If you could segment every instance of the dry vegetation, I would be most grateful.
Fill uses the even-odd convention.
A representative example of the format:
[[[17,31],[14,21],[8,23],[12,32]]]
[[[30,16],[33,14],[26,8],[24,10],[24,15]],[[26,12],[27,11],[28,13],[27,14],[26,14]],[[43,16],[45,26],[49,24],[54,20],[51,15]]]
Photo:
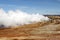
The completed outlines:
[[[3,28],[5,29],[0,28],[0,40],[60,40],[60,16],[48,16],[51,20],[47,22],[42,22],[41,24],[41,22],[29,24],[27,25],[18,26],[17,28]]]

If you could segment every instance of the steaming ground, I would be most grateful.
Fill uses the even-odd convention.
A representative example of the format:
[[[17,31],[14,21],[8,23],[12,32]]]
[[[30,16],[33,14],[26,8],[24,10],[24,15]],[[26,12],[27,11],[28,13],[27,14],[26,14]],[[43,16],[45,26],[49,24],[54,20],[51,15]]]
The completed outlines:
[[[4,27],[17,26],[27,24],[29,24],[35,22],[39,22],[48,21],[49,19],[49,18],[39,14],[31,14],[23,12],[19,10],[14,10],[16,11],[10,10],[7,12],[2,9],[0,9],[0,27]]]
[[[33,40],[31,39],[39,40],[37,39],[42,40],[60,40],[60,16],[56,15],[58,16],[50,16],[52,15],[48,16],[51,20],[47,21],[46,19],[47,22],[43,21],[45,22],[40,22],[39,20],[39,22],[26,25],[19,26],[18,28],[7,28],[1,29],[0,27],[0,40],[23,40],[21,39],[26,40],[31,40],[29,39]]]

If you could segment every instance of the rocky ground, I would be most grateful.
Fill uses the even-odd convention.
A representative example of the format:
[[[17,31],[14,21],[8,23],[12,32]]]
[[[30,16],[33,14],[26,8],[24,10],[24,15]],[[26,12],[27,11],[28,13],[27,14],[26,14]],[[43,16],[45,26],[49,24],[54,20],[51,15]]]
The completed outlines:
[[[60,16],[48,16],[51,20],[47,22],[42,22],[41,24],[41,22],[29,24],[27,25],[18,26],[18,28],[2,28],[4,29],[0,28],[0,40],[60,40]]]

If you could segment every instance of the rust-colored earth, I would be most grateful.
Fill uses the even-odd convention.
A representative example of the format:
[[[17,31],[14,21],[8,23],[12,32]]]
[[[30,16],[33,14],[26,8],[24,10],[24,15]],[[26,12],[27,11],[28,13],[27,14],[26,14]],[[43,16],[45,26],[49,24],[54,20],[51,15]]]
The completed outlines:
[[[0,40],[60,40],[60,16],[47,16],[53,20],[51,20],[46,22],[42,22],[41,24],[41,22],[29,24],[27,25],[18,26],[17,28],[0,28]]]

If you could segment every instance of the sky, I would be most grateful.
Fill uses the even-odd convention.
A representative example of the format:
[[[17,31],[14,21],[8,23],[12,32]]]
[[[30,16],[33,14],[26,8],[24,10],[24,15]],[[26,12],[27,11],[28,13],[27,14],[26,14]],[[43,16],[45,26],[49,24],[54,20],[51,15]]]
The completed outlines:
[[[28,13],[32,13],[30,14],[35,13],[37,13],[45,15],[60,15],[60,0],[0,0],[0,8],[2,8],[6,11],[10,10],[14,10],[18,9]]]

